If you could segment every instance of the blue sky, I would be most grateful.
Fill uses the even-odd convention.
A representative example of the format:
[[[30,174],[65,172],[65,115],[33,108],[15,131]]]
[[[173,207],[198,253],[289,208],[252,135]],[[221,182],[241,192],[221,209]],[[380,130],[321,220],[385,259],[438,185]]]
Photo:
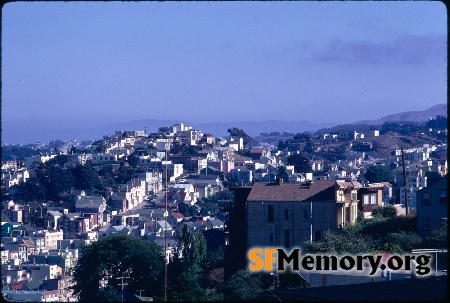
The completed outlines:
[[[29,127],[47,134],[53,128],[88,128],[111,123],[143,119],[175,119],[181,122],[199,122],[258,121],[275,120],[348,123],[411,110],[424,110],[434,105],[447,102],[447,18],[445,4],[435,1],[362,1],[310,2],[298,1],[256,2],[11,2],[2,7],[2,142],[19,143]],[[43,136],[37,136],[26,140],[43,141]]]

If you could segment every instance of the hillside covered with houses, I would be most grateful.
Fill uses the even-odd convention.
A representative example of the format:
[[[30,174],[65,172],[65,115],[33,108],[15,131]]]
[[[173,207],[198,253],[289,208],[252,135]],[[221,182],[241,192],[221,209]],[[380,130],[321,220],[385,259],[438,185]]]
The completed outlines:
[[[327,129],[314,133],[263,133],[252,138],[241,129],[230,127],[228,136],[220,137],[181,123],[161,127],[151,134],[144,130],[120,130],[95,141],[56,141],[25,146],[2,145],[2,173],[1,242],[2,290],[12,300],[52,302],[78,300],[68,287],[74,284],[73,274],[83,246],[113,234],[125,234],[158,244],[170,257],[177,245],[177,233],[186,226],[192,232],[200,230],[208,241],[208,247],[225,246],[240,258],[251,245],[280,245],[292,247],[308,240],[320,240],[327,230],[335,231],[370,217],[376,207],[395,206],[398,215],[415,216],[415,233],[425,237],[447,220],[447,162],[447,118],[439,116],[424,123],[388,122],[378,126],[358,125]],[[322,212],[310,222],[316,227],[311,234],[305,220],[311,216],[305,211],[313,199]],[[283,235],[277,234],[275,226],[283,226],[283,221],[292,220],[292,228],[283,227]],[[225,277],[236,272],[239,268],[226,269],[230,262],[225,262]],[[262,225],[269,213],[269,225]],[[245,242],[245,248],[235,243]],[[282,208],[269,208],[274,204]]]

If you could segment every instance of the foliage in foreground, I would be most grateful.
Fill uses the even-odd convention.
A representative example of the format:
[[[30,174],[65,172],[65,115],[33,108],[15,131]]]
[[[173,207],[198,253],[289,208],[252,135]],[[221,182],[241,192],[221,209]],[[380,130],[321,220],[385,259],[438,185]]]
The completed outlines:
[[[387,218],[379,215],[369,219],[365,219],[353,225],[349,225],[338,231],[325,231],[320,239],[316,241],[306,241],[304,244],[305,251],[311,253],[331,253],[344,254],[373,253],[384,252],[402,254],[418,248],[438,248],[447,247],[447,224],[434,230],[431,235],[424,239],[416,232],[416,218],[407,216],[389,217],[389,211]]]
[[[119,277],[126,276],[127,290],[133,292],[137,290],[144,290],[147,296],[157,297],[162,295],[164,276],[164,256],[162,250],[157,244],[132,236],[121,234],[115,234],[102,237],[97,241],[82,247],[81,251],[81,255],[75,268],[74,276],[75,284],[73,287],[75,296],[79,296],[80,301],[97,301],[110,299],[116,295],[110,286],[117,286],[121,281]]]

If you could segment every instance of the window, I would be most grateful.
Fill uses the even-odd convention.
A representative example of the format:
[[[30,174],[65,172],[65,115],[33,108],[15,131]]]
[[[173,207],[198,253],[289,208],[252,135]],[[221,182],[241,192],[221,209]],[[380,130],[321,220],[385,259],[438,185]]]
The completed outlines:
[[[424,192],[422,196],[422,205],[430,205],[430,193],[428,192]]]
[[[288,209],[285,209],[285,220],[288,220],[289,218],[289,213]]]
[[[447,202],[446,194],[446,190],[444,188],[443,190],[439,190],[439,203],[442,204],[446,204]]]
[[[273,233],[270,233],[269,236],[269,243],[273,244],[272,243],[274,242],[274,237]]]
[[[307,210],[304,210],[303,212],[303,216],[305,220],[308,219],[308,214]]]
[[[423,219],[423,228],[424,230],[428,230],[429,228],[429,218],[425,217]]]
[[[368,205],[370,204],[369,195],[363,195],[363,203],[364,205]]]
[[[375,194],[371,194],[370,197],[370,204],[375,205],[373,204],[377,204],[377,195]]]
[[[289,233],[290,235],[289,230],[285,230],[284,234],[285,238],[285,247],[288,248],[290,247],[290,242],[289,239],[290,241]]]
[[[268,205],[268,222],[274,222],[274,212],[273,205]]]
[[[322,233],[319,229],[318,231],[315,231],[315,239],[313,240],[317,241],[321,239]]]

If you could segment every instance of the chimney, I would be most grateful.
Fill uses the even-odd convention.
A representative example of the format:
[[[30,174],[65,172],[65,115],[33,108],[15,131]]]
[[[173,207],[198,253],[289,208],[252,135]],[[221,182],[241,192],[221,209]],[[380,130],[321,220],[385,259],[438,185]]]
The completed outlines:
[[[308,188],[308,190],[313,182],[311,180],[307,180],[306,183],[306,184]]]
[[[281,185],[282,182],[283,184],[283,180],[280,176],[277,180],[277,184],[280,185]]]

